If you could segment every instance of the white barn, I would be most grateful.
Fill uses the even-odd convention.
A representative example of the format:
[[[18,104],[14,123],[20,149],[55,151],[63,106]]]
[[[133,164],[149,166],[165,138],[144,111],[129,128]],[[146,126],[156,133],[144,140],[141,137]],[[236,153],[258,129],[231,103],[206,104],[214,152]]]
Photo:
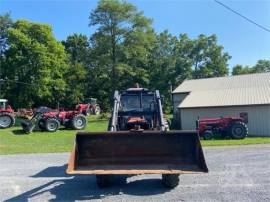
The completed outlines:
[[[248,119],[249,136],[270,136],[270,73],[261,73],[259,74],[253,74],[234,76],[212,78],[192,80],[186,80],[173,91],[173,113],[175,122],[179,129],[196,129],[196,121],[198,117],[205,118],[211,118],[223,116],[244,116]]]

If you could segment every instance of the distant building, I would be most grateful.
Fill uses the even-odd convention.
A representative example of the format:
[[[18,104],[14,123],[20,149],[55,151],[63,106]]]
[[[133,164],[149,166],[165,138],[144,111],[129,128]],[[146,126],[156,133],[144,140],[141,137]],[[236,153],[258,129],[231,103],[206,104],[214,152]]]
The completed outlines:
[[[258,74],[253,74],[234,76],[212,78],[191,80],[186,80],[173,91],[173,102],[175,123],[182,129],[196,129],[196,121],[198,117],[205,118],[211,118],[223,116],[241,116],[246,118],[248,122],[249,135],[254,136],[270,136],[270,73],[262,73]]]

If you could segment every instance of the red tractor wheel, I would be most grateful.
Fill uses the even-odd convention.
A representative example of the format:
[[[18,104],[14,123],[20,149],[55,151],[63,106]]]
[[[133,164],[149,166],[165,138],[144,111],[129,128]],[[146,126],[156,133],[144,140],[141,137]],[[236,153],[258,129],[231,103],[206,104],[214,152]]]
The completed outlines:
[[[1,113],[0,116],[0,128],[4,129],[7,128],[8,128],[14,125],[15,121],[15,118],[9,113]]]
[[[84,116],[80,114],[81,115],[78,115],[72,118],[71,123],[71,127],[76,130],[80,130],[85,128],[87,124],[87,120],[86,120],[85,116]]]
[[[58,130],[60,125],[59,121],[57,119],[53,118],[48,118],[45,123],[45,127],[46,131],[50,132],[54,132]]]

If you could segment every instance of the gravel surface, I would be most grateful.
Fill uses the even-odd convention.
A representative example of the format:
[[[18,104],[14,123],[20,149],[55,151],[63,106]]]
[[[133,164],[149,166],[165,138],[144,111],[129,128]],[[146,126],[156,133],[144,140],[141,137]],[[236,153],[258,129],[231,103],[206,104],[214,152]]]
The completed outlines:
[[[102,201],[208,201],[270,201],[270,145],[251,145],[247,146],[215,147],[204,148],[206,160],[210,172],[208,174],[186,175],[180,177],[180,184],[177,188],[170,190],[163,187],[160,181],[160,175],[139,175],[128,178],[128,183],[124,184],[118,181],[116,185],[112,187],[103,189],[98,189],[96,185],[94,176],[68,176],[65,174],[66,164],[68,157],[68,153],[48,154],[8,155],[0,155],[0,201],[87,201],[91,200]]]

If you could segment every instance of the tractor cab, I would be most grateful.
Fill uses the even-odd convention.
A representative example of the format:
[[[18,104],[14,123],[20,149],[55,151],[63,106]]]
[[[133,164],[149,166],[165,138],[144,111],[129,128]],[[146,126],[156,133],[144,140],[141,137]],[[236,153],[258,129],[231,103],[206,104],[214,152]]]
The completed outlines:
[[[84,104],[96,105],[97,103],[97,99],[95,98],[85,98],[84,100]]]
[[[121,95],[120,105],[120,109],[122,112],[133,113],[140,113],[141,112],[145,113],[150,112],[150,113],[155,111],[156,107],[155,94],[147,89],[139,88],[132,88],[125,91],[123,91]]]
[[[6,99],[0,99],[0,112],[7,112],[12,113],[13,111],[13,110],[9,104],[8,106],[8,100]]]
[[[157,120],[159,115],[159,111],[157,108],[158,105],[157,100],[157,96],[156,92],[149,91],[148,89],[142,88],[130,88],[125,91],[121,92],[119,107],[118,115],[119,119],[119,129],[122,130],[142,129],[147,130],[156,127]]]
[[[3,110],[1,109],[6,109],[7,104],[8,100],[4,99],[0,99],[0,109]]]
[[[101,110],[99,104],[97,104],[97,99],[95,98],[85,98],[83,102],[83,104],[78,104],[75,108],[83,114],[87,116],[91,114],[98,115],[96,114],[100,114]]]

